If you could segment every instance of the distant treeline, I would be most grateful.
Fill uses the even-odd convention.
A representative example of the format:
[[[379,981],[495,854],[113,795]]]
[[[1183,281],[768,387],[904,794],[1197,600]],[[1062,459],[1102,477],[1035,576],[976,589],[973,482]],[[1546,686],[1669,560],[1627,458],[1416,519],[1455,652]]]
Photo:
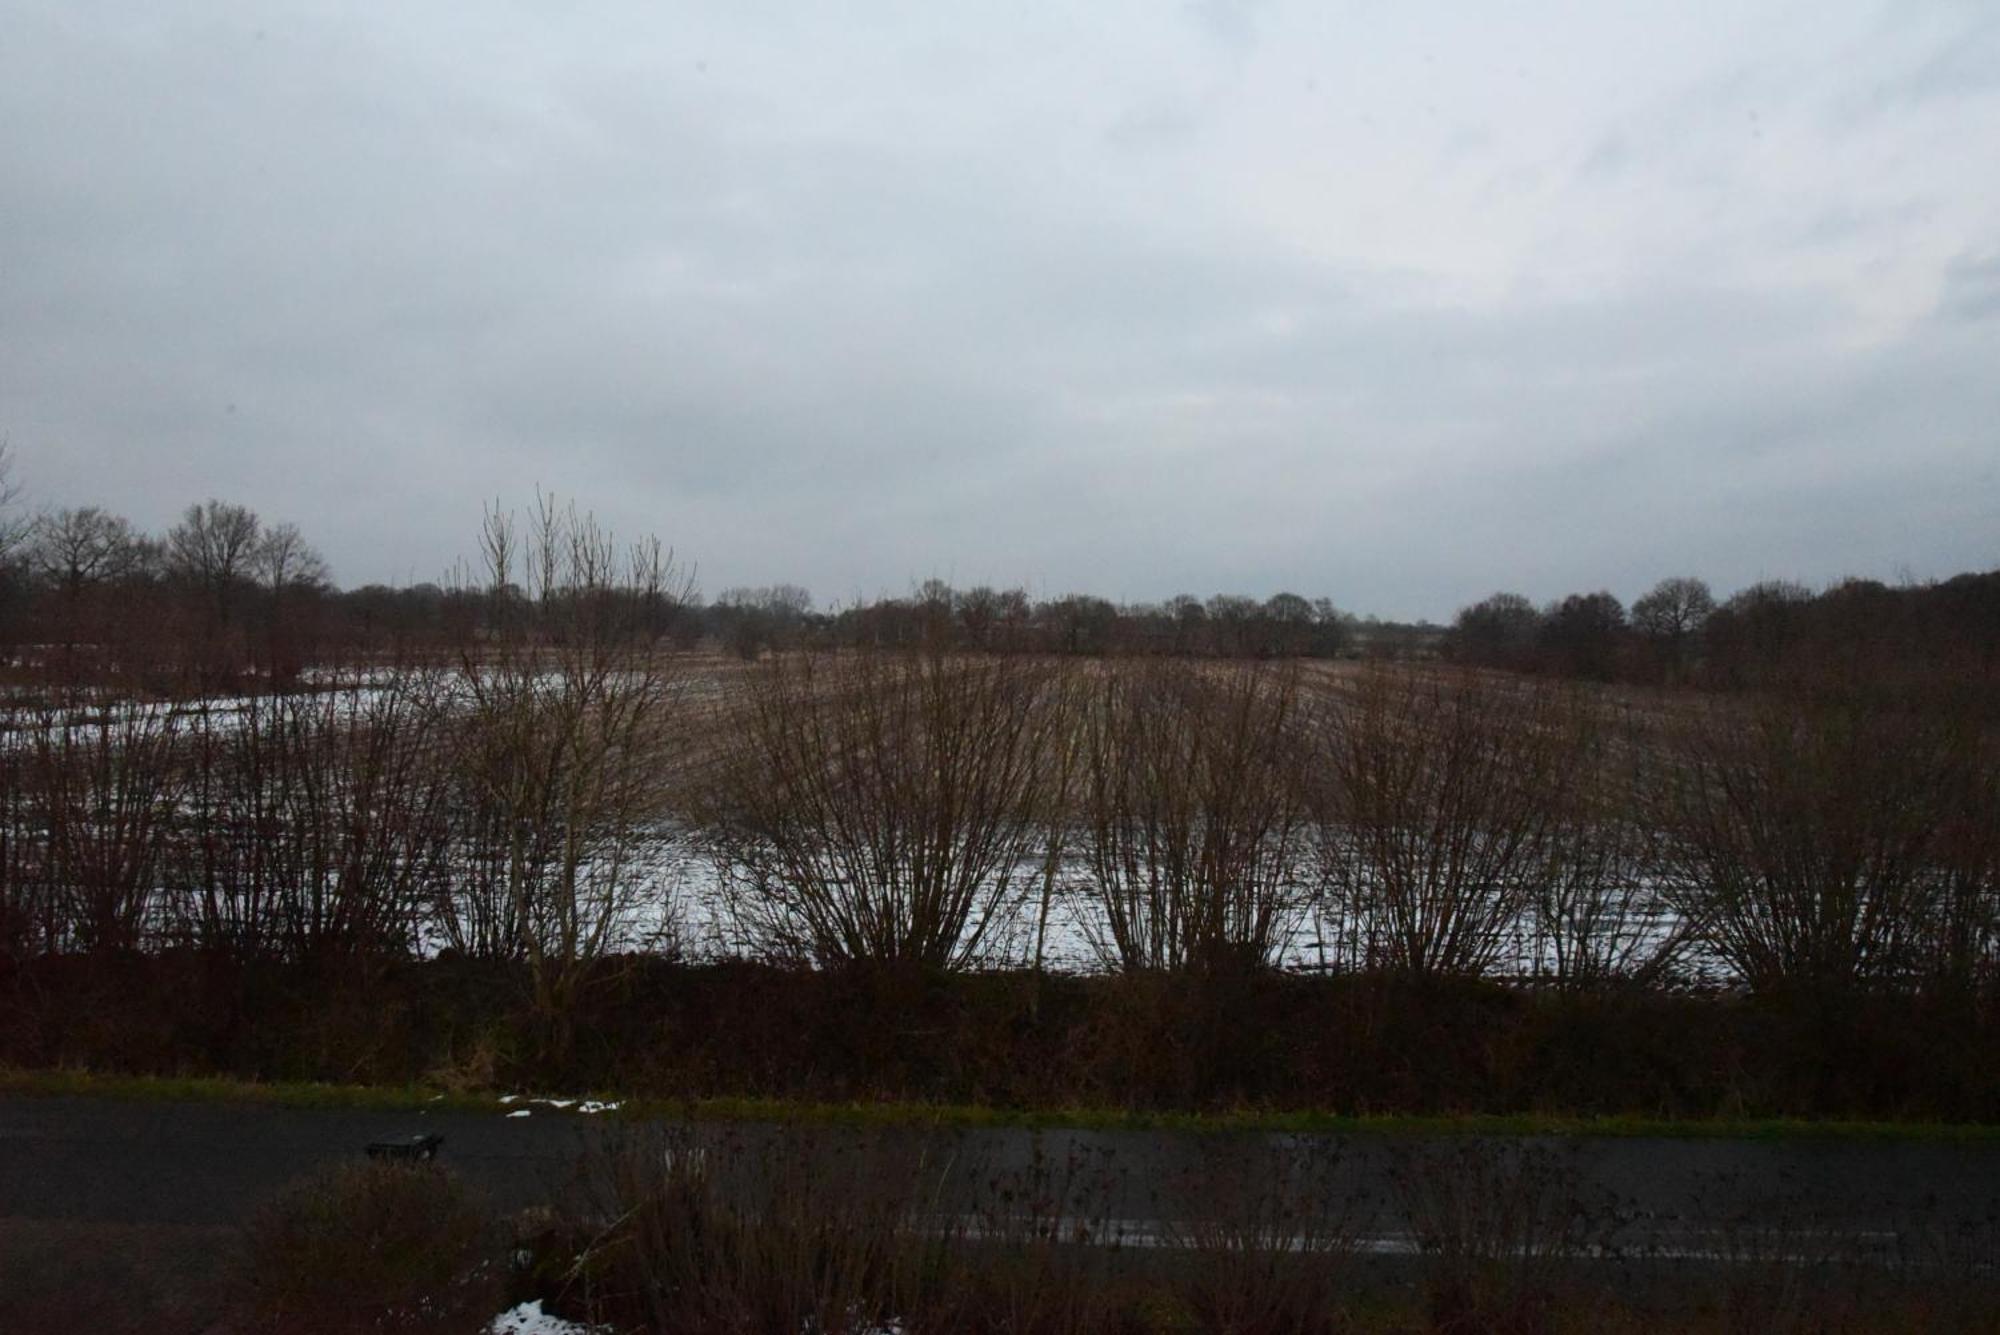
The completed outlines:
[[[333,584],[327,563],[291,523],[270,524],[248,507],[213,499],[194,505],[165,534],[146,534],[124,518],[93,506],[46,512],[0,533],[0,626],[15,666],[50,681],[114,681],[155,693],[221,689],[248,678],[287,683],[312,665],[431,656],[488,637],[524,596],[519,583],[454,578],[399,587],[371,584],[341,591]],[[1080,593],[1038,600],[1019,588],[954,588],[934,578],[897,597],[823,608],[798,584],[728,589],[704,603],[688,585],[658,592],[643,610],[667,647],[720,649],[751,660],[768,651],[807,647],[938,648],[1078,655],[1154,653],[1245,658],[1430,655],[1437,649],[1442,627],[1356,618],[1327,601],[1284,591],[1270,597],[1181,595],[1160,603],[1120,604]]]
[[[1808,677],[1837,677],[1851,681],[1951,677],[1967,684],[1992,680],[2000,665],[2000,570],[1956,576],[1943,582],[1893,587],[1872,580],[1850,579],[1816,593],[1800,583],[1773,580],[1755,584],[1718,603],[1704,581],[1686,576],[1663,580],[1628,609],[1609,591],[1571,595],[1539,608],[1521,594],[1500,592],[1460,611],[1443,645],[1448,656],[1468,664],[1599,680],[1740,687]]]
[[[1460,611],[1451,627],[1357,617],[1324,598],[1283,591],[1263,599],[1229,594],[1121,604],[1080,592],[1039,600],[1020,588],[958,588],[931,578],[902,596],[823,607],[799,584],[731,588],[704,602],[689,583],[651,592],[638,613],[665,647],[718,649],[747,659],[791,648],[933,648],[1089,656],[1151,654],[1225,658],[1446,658],[1470,665],[1588,679],[1733,688],[1831,671],[1850,679],[1911,676],[1990,680],[2000,665],[2000,570],[1900,588],[1855,578],[1818,592],[1791,581],[1763,581],[1720,601],[1698,577],[1667,578],[1628,608],[1609,591],[1573,594],[1539,607],[1521,594],[1500,592]],[[253,679],[284,686],[312,666],[437,657],[490,637],[524,597],[520,582],[460,577],[399,587],[336,588],[325,561],[293,523],[269,523],[247,507],[212,499],[189,507],[178,522],[157,536],[95,506],[0,520],[0,645],[17,671],[42,682],[112,684],[159,695],[226,689]],[[17,510],[0,470],[0,516]]]

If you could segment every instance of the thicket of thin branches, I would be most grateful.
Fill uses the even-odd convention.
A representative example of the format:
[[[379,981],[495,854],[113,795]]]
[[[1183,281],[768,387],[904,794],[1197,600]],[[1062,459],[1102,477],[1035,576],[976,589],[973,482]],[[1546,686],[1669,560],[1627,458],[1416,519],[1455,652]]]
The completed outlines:
[[[7,959],[180,950],[291,964],[456,952],[518,967],[528,1003],[562,1043],[581,988],[620,952],[660,948],[692,906],[664,865],[699,848],[714,861],[732,947],[825,967],[883,963],[941,969],[1035,962],[1058,913],[1102,966],[1129,972],[1305,967],[1435,978],[1504,977],[1569,988],[1727,978],[1759,991],[1889,990],[1990,998],[2000,949],[2000,746],[1980,700],[1823,686],[1736,696],[1619,693],[1456,670],[1341,670],[1167,659],[1097,662],[939,651],[792,652],[734,671],[695,705],[665,633],[686,586],[658,547],[620,548],[588,518],[546,503],[525,522],[489,518],[482,595],[508,613],[469,630],[455,664],[386,668],[330,686],[176,704],[77,697],[14,711],[0,737],[0,950]]]
[[[1353,690],[1321,709],[1315,758],[1323,768],[1315,850],[1325,889],[1326,928],[1342,962],[1421,977],[1485,975],[1519,948],[1519,936],[1538,897],[1556,837],[1565,773],[1561,711],[1550,693],[1532,686],[1502,691],[1470,677],[1374,673],[1358,678]]]
[[[1052,671],[1030,660],[894,652],[845,656],[802,655],[774,660],[750,674],[743,708],[730,719],[740,744],[715,767],[704,801],[709,838],[727,882],[729,908],[753,948],[825,964],[871,963],[958,967],[970,964],[1013,925],[1051,812],[1044,786],[1051,718]]]
[[[1163,660],[1098,672],[1079,694],[1080,796],[1086,824],[1086,894],[1097,912],[1085,928],[1102,963],[1125,971],[1266,968],[1280,962],[1307,913],[1300,867],[1306,832],[1291,736],[1299,701],[1298,673],[1289,667],[1196,665],[1183,660]]]
[[[1857,987],[1938,984],[1967,988],[1992,967],[1995,920],[1994,773],[1990,741],[1970,716],[1927,700],[1880,699],[1851,689],[1764,695],[1739,708],[1690,711],[1676,721],[1666,750],[1671,760],[1650,790],[1647,816],[1663,890],[1688,927],[1754,989],[1801,988],[1840,993]]]

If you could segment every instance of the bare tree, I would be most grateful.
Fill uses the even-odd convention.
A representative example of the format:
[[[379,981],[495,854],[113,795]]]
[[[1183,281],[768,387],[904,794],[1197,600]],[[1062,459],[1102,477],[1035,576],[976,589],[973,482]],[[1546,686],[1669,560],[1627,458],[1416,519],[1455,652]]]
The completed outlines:
[[[0,566],[10,562],[20,547],[30,536],[34,520],[17,508],[25,489],[16,475],[16,455],[10,443],[0,438]]]
[[[265,588],[275,595],[296,587],[316,588],[328,585],[330,578],[329,568],[321,556],[304,538],[295,524],[286,522],[266,528],[248,556],[248,568]]]
[[[2000,740],[1979,727],[1976,718],[1956,713],[1967,763],[1952,794],[1937,815],[1936,883],[1924,934],[1924,982],[1952,997],[1976,997],[2000,979],[2000,852]]]
[[[1174,627],[1172,645],[1174,653],[1183,655],[1196,653],[1205,647],[1208,628],[1208,613],[1202,602],[1192,594],[1176,594],[1168,600],[1165,610],[1171,618]]]
[[[185,787],[179,753],[184,719],[179,711],[160,705],[134,704],[87,711],[44,708],[27,728],[23,781],[34,818],[26,827],[43,841],[39,864],[45,925],[41,938],[46,949],[117,953],[142,948],[156,925],[157,895]]]
[[[263,530],[257,515],[246,507],[213,500],[190,506],[179,523],[167,533],[164,544],[168,573],[184,587],[198,611],[196,623],[181,630],[190,663],[206,686],[233,678],[246,663],[238,612],[250,587],[251,567]]]
[[[17,964],[55,949],[60,934],[54,929],[45,870],[47,843],[31,836],[41,815],[36,809],[30,767],[19,745],[0,747],[0,898],[0,958]]]
[[[599,960],[648,926],[664,934],[673,913],[659,875],[672,835],[662,820],[659,781],[678,695],[678,680],[663,642],[673,609],[692,594],[691,581],[655,539],[623,547],[589,515],[542,496],[523,527],[512,514],[489,510],[482,534],[483,584],[490,620],[461,651],[456,688],[463,701],[454,760],[464,788],[463,826],[471,855],[465,880],[437,903],[438,929],[458,949],[519,957],[527,966],[533,1003],[553,1046],[567,1047],[576,998]]]
[[[94,506],[56,510],[35,518],[28,540],[28,557],[31,568],[66,598],[76,598],[88,586],[123,578],[140,568],[145,554],[140,536],[128,521]]]
[[[1589,987],[1620,979],[1651,981],[1674,962],[1686,937],[1685,923],[1669,910],[1655,888],[1645,834],[1636,821],[1638,793],[1649,778],[1646,768],[1655,742],[1626,717],[1611,717],[1606,704],[1589,691],[1561,690],[1548,714],[1558,752],[1545,793],[1551,816],[1539,866],[1533,874],[1537,888],[1532,908],[1538,973],[1560,987]]]
[[[1218,594],[1208,599],[1204,609],[1212,652],[1231,657],[1246,657],[1254,653],[1257,625],[1261,609],[1256,600],[1243,595]]]
[[[867,652],[849,657],[800,655],[767,662],[750,679],[749,700],[735,726],[742,745],[715,769],[708,791],[708,817],[738,920],[756,945],[829,965],[854,963],[961,967],[976,959],[1003,927],[1041,846],[1043,744],[1048,734],[1043,699],[1051,674],[1045,666],[1018,659],[960,658],[937,652]]]
[[[1937,921],[1937,871],[1945,853],[1939,836],[1974,775],[1964,729],[1930,711],[1872,700],[1859,692],[1768,693],[1740,705],[1721,700],[1684,718],[1672,734],[1672,765],[1654,789],[1651,824],[1659,833],[1658,857],[1668,895],[1709,947],[1755,989],[1799,987],[1822,992],[1907,983],[1923,966],[1925,924]]]
[[[1419,976],[1476,976],[1488,972],[1514,949],[1545,864],[1554,809],[1547,796],[1560,760],[1549,689],[1534,683],[1491,684],[1463,674],[1443,678],[1384,670],[1361,677],[1351,699],[1328,702],[1318,726],[1323,771],[1317,841],[1329,931],[1351,962]]]
[[[957,596],[955,605],[958,622],[966,643],[971,649],[982,652],[992,647],[995,636],[995,625],[999,616],[999,595],[990,586],[979,585]]]
[[[1684,671],[1692,643],[1715,608],[1715,601],[1707,583],[1695,577],[1671,577],[1662,580],[1631,606],[1631,623],[1661,658],[1671,674]]]
[[[1082,718],[1082,793],[1089,824],[1088,864],[1101,923],[1088,929],[1104,962],[1126,970],[1221,971],[1272,966],[1290,942],[1305,908],[1293,876],[1304,831],[1287,747],[1299,692],[1295,670],[1235,664],[1212,668],[1167,660],[1104,669]]]
[[[1540,645],[1552,666],[1570,675],[1608,681],[1614,674],[1620,644],[1626,629],[1626,614],[1620,601],[1606,590],[1588,594],[1572,594],[1551,605],[1544,612],[1538,636]]]
[[[1458,612],[1447,643],[1452,655],[1461,661],[1494,666],[1521,667],[1528,661],[1541,628],[1542,616],[1524,595],[1500,591]]]
[[[174,928],[188,944],[243,956],[304,963],[408,951],[415,946],[420,916],[447,882],[449,872],[448,785],[440,741],[450,715],[435,673],[405,669],[386,682],[316,693],[253,697],[227,715],[201,711],[193,724],[184,827],[169,868]]]
[[[235,581],[248,577],[262,532],[261,522],[250,508],[213,499],[189,506],[180,522],[167,532],[166,545],[170,570],[220,599]]]
[[[108,588],[142,571],[148,558],[149,546],[126,520],[93,506],[48,512],[35,519],[26,543],[27,566],[50,588],[53,597],[44,604],[53,620],[49,637],[62,647],[55,678],[68,686],[82,682],[77,646],[104,641],[114,616],[106,595]]]
[[[1259,619],[1262,624],[1258,647],[1260,655],[1296,656],[1311,651],[1317,614],[1312,602],[1301,595],[1289,592],[1280,592],[1268,598],[1261,608]]]

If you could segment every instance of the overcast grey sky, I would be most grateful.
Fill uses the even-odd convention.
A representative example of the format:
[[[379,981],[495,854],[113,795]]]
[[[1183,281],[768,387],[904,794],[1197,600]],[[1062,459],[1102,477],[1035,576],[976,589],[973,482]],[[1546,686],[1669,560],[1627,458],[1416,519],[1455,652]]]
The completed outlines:
[[[1540,598],[1604,584],[1628,598],[1664,574],[1699,572],[1725,591],[1760,577],[1933,576],[2000,565],[2000,5],[1974,3],[1211,3],[391,5],[0,0],[0,427],[38,504],[101,503],[150,528],[211,493],[299,523],[347,584],[434,578],[470,544],[484,498],[525,501],[538,481],[698,562],[703,588],[792,580],[828,599],[899,592],[926,575],[1127,598],[1288,588],[1367,612],[1436,617],[1503,585]]]

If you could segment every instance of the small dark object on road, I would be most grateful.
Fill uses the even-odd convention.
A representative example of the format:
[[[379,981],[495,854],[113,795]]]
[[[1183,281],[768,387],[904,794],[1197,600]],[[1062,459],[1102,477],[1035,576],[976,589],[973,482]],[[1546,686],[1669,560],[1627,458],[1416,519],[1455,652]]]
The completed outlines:
[[[434,1159],[443,1141],[442,1135],[433,1133],[413,1136],[402,1139],[374,1141],[366,1147],[366,1155],[372,1159],[427,1161]]]

